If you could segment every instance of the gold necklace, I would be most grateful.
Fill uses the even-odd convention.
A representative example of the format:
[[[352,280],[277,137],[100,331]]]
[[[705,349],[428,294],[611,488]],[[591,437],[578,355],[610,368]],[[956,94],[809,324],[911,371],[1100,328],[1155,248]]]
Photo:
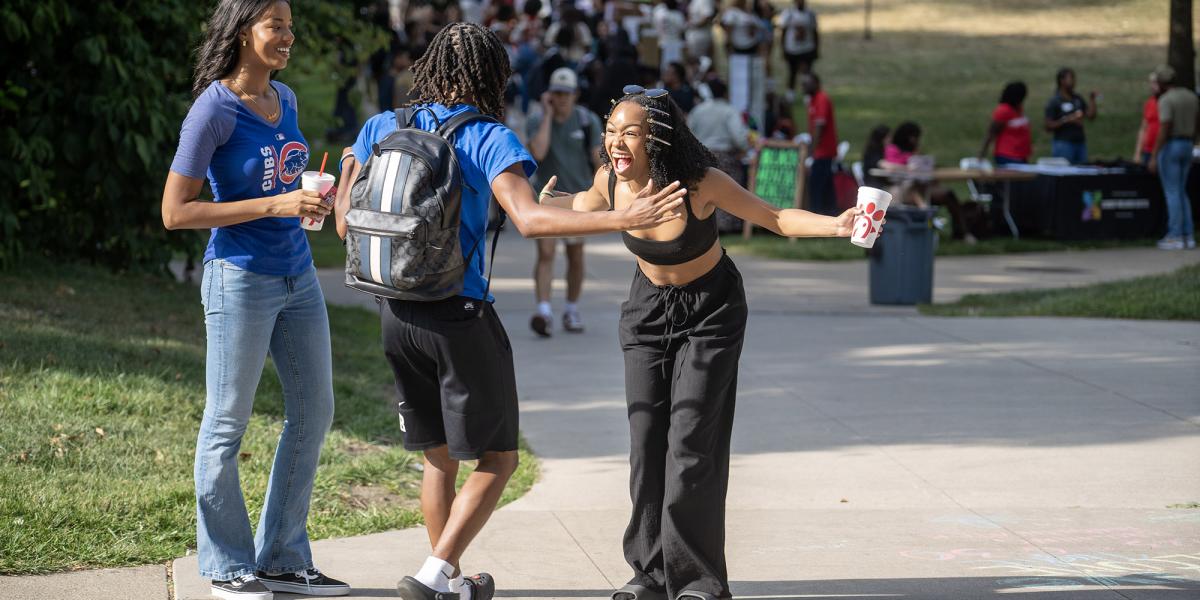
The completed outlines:
[[[244,91],[242,87],[235,78],[230,81],[237,87],[239,92],[253,102],[256,107],[261,107],[257,99]],[[279,113],[279,106],[276,102],[275,110],[266,116],[266,120],[274,122]]]

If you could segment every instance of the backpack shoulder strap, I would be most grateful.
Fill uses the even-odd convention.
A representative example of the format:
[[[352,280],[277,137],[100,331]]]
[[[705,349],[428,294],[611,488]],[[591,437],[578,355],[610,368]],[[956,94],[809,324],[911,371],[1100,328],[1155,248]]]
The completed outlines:
[[[577,105],[575,111],[582,135],[583,147],[584,151],[589,167],[594,168],[591,151],[593,144],[591,129],[592,121],[590,111],[581,106]]]
[[[498,245],[499,235],[504,226],[507,215],[502,208],[499,211],[499,221],[493,233],[491,254],[488,263],[487,283],[485,284],[484,297],[485,303],[490,291],[490,286],[492,279],[492,270],[494,266],[496,251]]]
[[[438,135],[449,140],[460,127],[468,123],[479,120],[495,123],[500,123],[496,118],[473,111],[465,111],[452,117],[440,126],[437,131]]]
[[[411,109],[407,107],[395,108],[394,112],[396,119],[397,129],[403,129],[408,127],[413,114]]]

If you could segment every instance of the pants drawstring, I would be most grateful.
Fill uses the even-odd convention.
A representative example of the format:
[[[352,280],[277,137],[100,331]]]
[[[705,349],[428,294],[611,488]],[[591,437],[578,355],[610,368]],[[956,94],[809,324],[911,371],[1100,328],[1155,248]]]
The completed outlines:
[[[659,303],[664,307],[664,316],[666,323],[666,329],[663,336],[663,358],[660,365],[664,379],[668,376],[666,370],[667,358],[676,328],[685,325],[690,317],[690,310],[685,293],[681,288],[674,286],[667,286],[659,289],[657,296]]]

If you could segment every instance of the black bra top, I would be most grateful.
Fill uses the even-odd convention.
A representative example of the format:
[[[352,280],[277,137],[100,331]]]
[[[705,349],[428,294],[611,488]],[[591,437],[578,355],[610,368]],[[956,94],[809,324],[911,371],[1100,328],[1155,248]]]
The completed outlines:
[[[718,238],[716,219],[711,216],[703,220],[697,218],[692,210],[690,195],[685,195],[683,205],[686,211],[687,219],[684,231],[674,239],[665,241],[648,240],[634,236],[627,232],[622,232],[622,237],[625,245],[632,253],[649,263],[659,265],[675,265],[682,264],[700,257],[711,248]],[[615,190],[617,182],[615,171],[610,171],[609,186],[610,211],[615,208]]]

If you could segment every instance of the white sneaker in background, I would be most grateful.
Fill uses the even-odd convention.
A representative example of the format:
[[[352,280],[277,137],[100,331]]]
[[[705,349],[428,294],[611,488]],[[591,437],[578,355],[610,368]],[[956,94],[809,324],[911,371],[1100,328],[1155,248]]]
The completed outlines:
[[[576,311],[569,311],[563,314],[563,327],[565,331],[573,333],[580,333],[584,331],[584,325],[580,314]]]
[[[1182,250],[1186,247],[1183,238],[1164,238],[1158,241],[1157,246],[1160,250]]]

